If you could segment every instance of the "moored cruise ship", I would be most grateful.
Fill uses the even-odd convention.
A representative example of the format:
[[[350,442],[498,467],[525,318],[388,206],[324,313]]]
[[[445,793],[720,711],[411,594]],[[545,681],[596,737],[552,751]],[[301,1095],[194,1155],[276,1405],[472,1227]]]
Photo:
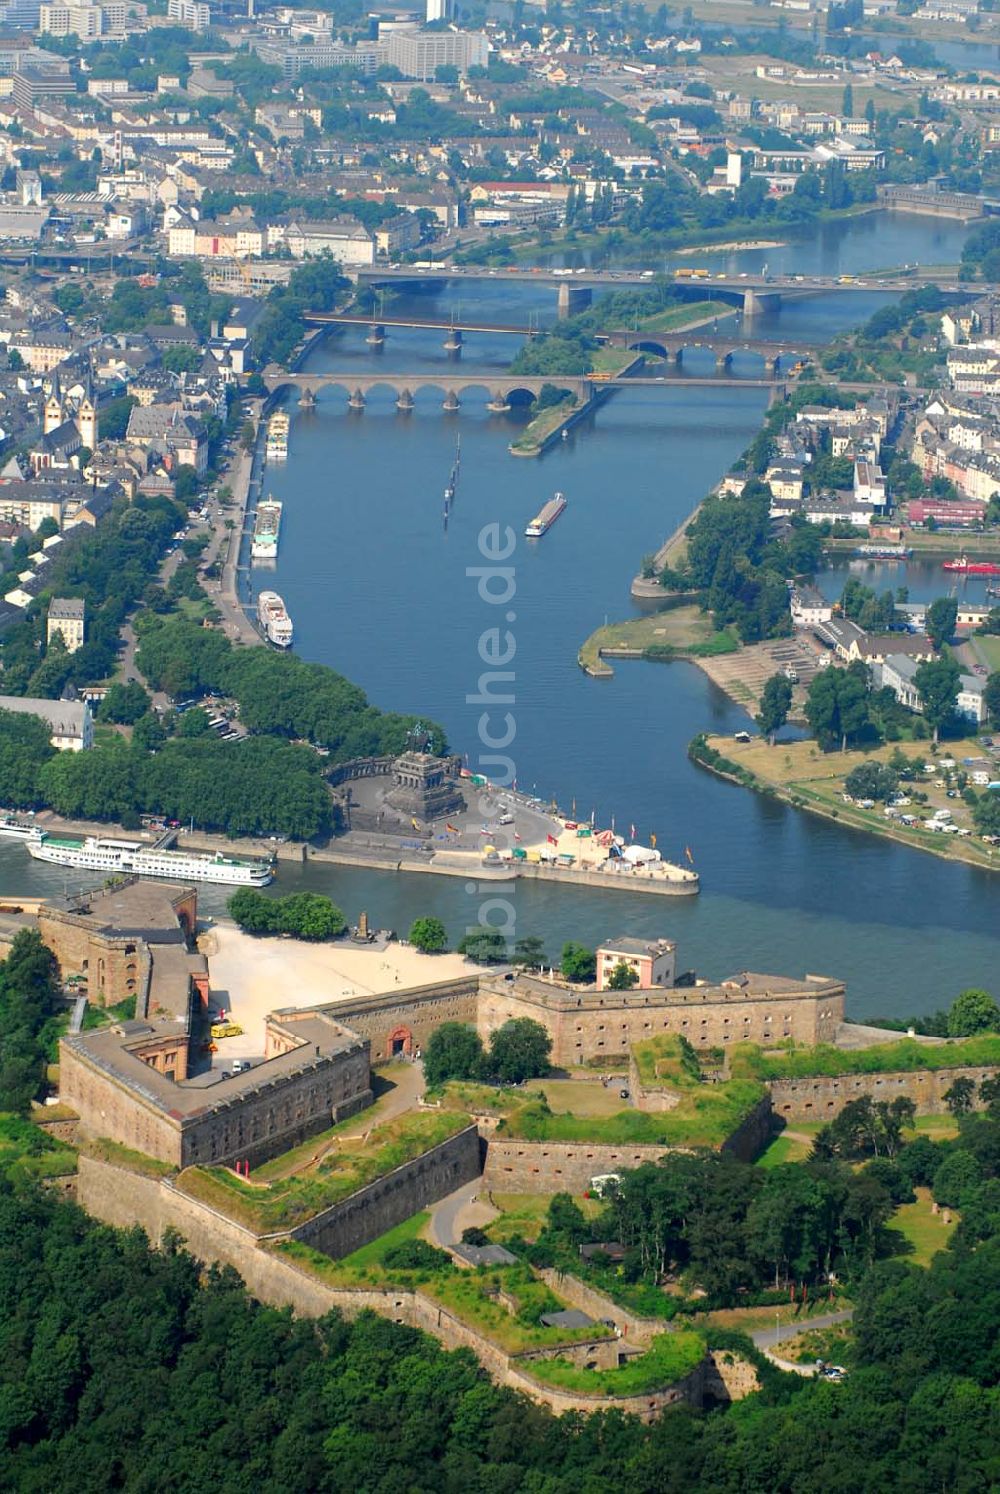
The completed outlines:
[[[165,878],[174,881],[197,881],[233,885],[266,886],[273,878],[273,867],[268,860],[168,849],[157,849],[140,841],[95,836],[81,837],[61,836],[38,832],[26,842],[29,854],[35,859],[69,867],[105,872],[110,875],[123,874]]]
[[[4,814],[0,816],[0,836],[4,836],[26,840],[38,835],[39,831],[35,825],[28,821],[20,821],[14,815]]]
[[[277,647],[285,649],[291,646],[293,639],[293,625],[282,598],[274,591],[267,590],[261,592],[258,598],[258,618],[266,639]]]
[[[277,556],[283,506],[281,502],[269,496],[257,506],[251,546],[251,558],[255,561],[275,560]]]
[[[288,415],[283,411],[279,410],[272,415],[268,422],[267,436],[265,452],[266,460],[270,462],[278,462],[286,460],[288,453],[288,442],[290,421]]]

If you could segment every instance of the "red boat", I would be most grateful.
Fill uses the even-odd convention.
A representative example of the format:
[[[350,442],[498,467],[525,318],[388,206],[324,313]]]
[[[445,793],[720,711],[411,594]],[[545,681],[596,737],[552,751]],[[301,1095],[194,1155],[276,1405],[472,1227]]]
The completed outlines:
[[[969,561],[967,557],[963,555],[959,559],[946,561],[942,565],[942,570],[968,575],[1000,575],[1000,564],[984,561]]]

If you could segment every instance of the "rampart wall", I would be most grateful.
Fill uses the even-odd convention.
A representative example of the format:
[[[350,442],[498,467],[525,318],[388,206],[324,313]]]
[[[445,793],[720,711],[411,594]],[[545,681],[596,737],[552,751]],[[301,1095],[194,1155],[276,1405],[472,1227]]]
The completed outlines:
[[[507,1020],[528,1017],[544,1025],[552,1040],[552,1063],[563,1067],[612,1058],[628,1065],[631,1045],[666,1032],[681,1034],[697,1048],[748,1041],[765,1045],[789,1039],[807,1045],[833,1041],[844,1014],[844,988],[831,983],[812,992],[760,995],[716,986],[627,993],[575,993],[557,985],[549,989],[543,981],[504,983],[483,979],[476,1018],[478,1029],[484,1040]]]
[[[342,1202],[317,1215],[292,1232],[292,1237],[334,1258],[345,1256],[479,1176],[482,1170],[480,1138],[476,1126],[470,1126],[419,1157],[369,1184]]]
[[[562,1191],[581,1193],[588,1188],[592,1177],[637,1167],[647,1162],[655,1162],[677,1148],[660,1145],[593,1145],[509,1140],[492,1136],[488,1144],[484,1181],[485,1186],[500,1193],[538,1193],[549,1194]]]
[[[546,1386],[530,1375],[530,1356],[511,1356],[421,1291],[344,1288],[327,1285],[320,1277],[259,1244],[255,1235],[203,1204],[185,1197],[168,1181],[148,1177],[81,1155],[77,1199],[87,1212],[110,1225],[127,1229],[139,1224],[157,1245],[168,1227],[177,1230],[193,1255],[207,1263],[229,1264],[239,1272],[253,1297],[270,1305],[288,1307],[303,1317],[319,1317],[336,1308],[351,1318],[366,1310],[433,1334],[446,1349],[468,1348],[497,1382],[520,1390],[557,1413],[615,1408],[651,1420],[667,1407],[684,1402],[700,1406],[705,1392],[706,1365],[701,1365],[683,1381],[645,1396],[622,1397],[590,1396]]]
[[[774,1114],[787,1119],[832,1119],[852,1100],[868,1096],[877,1101],[890,1101],[898,1096],[904,1096],[914,1101],[917,1112],[923,1114],[942,1114],[947,1112],[944,1095],[959,1077],[968,1077],[979,1086],[984,1079],[994,1077],[998,1071],[990,1066],[897,1072],[890,1072],[768,1081]]]
[[[409,989],[394,1000],[392,994],[347,1000],[330,1007],[330,1013],[335,1019],[370,1041],[372,1062],[377,1062],[399,1051],[409,1054],[424,1048],[432,1032],[445,1021],[455,1021],[475,1025],[480,982],[479,974],[474,972],[468,976]],[[394,1043],[403,1044],[394,1050]]]

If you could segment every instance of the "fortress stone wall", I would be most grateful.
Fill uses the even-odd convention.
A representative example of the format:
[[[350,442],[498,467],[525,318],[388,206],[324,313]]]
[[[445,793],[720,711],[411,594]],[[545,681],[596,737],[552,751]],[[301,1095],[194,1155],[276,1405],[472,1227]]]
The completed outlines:
[[[255,1165],[286,1150],[331,1125],[335,1119],[345,1119],[371,1102],[370,1069],[367,1044],[359,1039],[343,1052],[290,1054],[285,1071],[271,1078],[266,1064],[241,1077],[241,1087],[226,1094],[235,1079],[198,1095],[178,1088],[178,1102],[201,1098],[201,1103],[183,1113],[166,1105],[163,1092],[167,1082],[150,1073],[147,1084],[118,1076],[88,1045],[64,1039],[60,1044],[60,1098],[79,1114],[82,1132],[97,1137],[105,1137],[179,1168],[198,1163],[225,1163],[246,1160]]]
[[[788,1120],[828,1120],[837,1116],[849,1101],[867,1096],[876,1101],[890,1101],[898,1096],[911,1098],[920,1114],[943,1114],[948,1112],[944,1096],[958,1077],[968,1077],[979,1087],[983,1080],[996,1076],[997,1068],[969,1067],[887,1073],[855,1074],[833,1077],[772,1080],[768,1082],[774,1114]],[[977,1100],[974,1108],[984,1108]]]
[[[544,1025],[552,1040],[552,1062],[562,1067],[609,1059],[628,1064],[631,1045],[666,1032],[682,1034],[695,1047],[722,1047],[745,1040],[766,1045],[789,1038],[808,1045],[833,1041],[844,1016],[845,989],[842,983],[808,976],[801,982],[753,975],[720,984],[623,993],[579,991],[562,983],[524,976],[511,983],[485,975],[481,983],[476,1024],[484,1040],[507,1020],[528,1017]]]
[[[480,973],[474,970],[468,976],[429,984],[379,996],[349,999],[329,1007],[330,1015],[370,1041],[373,1063],[400,1053],[411,1056],[425,1047],[432,1032],[446,1021],[456,1021],[472,1025],[476,1024],[480,985]]]
[[[643,1396],[620,1397],[591,1396],[547,1386],[533,1377],[530,1369],[538,1353],[510,1355],[419,1290],[346,1288],[330,1286],[318,1276],[271,1249],[261,1245],[254,1234],[201,1203],[186,1197],[170,1181],[149,1178],[81,1155],[77,1199],[90,1215],[116,1227],[130,1228],[139,1223],[155,1246],[168,1228],[178,1231],[191,1253],[204,1262],[230,1265],[240,1273],[250,1293],[263,1303],[290,1308],[300,1316],[317,1317],[336,1309],[349,1318],[367,1310],[433,1334],[446,1349],[468,1348],[497,1383],[520,1390],[557,1414],[614,1408],[650,1421],[669,1407],[685,1403],[700,1407],[706,1391],[708,1362],[699,1365],[686,1379]]]
[[[479,1176],[482,1170],[480,1137],[476,1126],[470,1126],[419,1157],[360,1189],[345,1200],[320,1213],[292,1232],[292,1237],[336,1259],[347,1255]]]

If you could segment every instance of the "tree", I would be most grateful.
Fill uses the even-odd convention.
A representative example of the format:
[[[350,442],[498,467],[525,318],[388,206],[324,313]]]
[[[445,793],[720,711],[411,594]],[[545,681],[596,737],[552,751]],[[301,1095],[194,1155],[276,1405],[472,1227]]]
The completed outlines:
[[[24,360],[19,350],[15,347],[8,346],[8,370],[15,372],[20,372],[24,370],[25,366]]]
[[[951,1114],[956,1117],[967,1114],[972,1110],[976,1087],[974,1081],[967,1076],[959,1075],[954,1080],[948,1090],[944,1092],[943,1098]]]
[[[561,972],[566,979],[576,984],[588,984],[594,981],[596,974],[596,955],[594,951],[575,941],[567,941],[563,947],[561,957]]]
[[[410,944],[423,953],[437,953],[447,950],[447,934],[443,923],[439,918],[426,916],[415,919],[410,928],[408,938]]]
[[[516,941],[514,952],[514,963],[523,967],[533,969],[541,969],[547,962],[543,941],[536,936],[526,936]]]
[[[791,682],[782,672],[774,673],[766,682],[760,699],[760,709],[755,719],[762,733],[768,737],[769,742],[773,746],[776,732],[786,723],[791,705],[793,692]]]
[[[974,1155],[969,1150],[959,1149],[947,1154],[935,1173],[932,1190],[935,1201],[940,1205],[948,1207],[961,1207],[964,1197],[982,1181],[982,1168]]]
[[[957,622],[958,606],[957,599],[950,597],[939,597],[933,601],[927,609],[926,620],[926,632],[935,648],[940,651],[953,638]]]
[[[984,702],[990,724],[995,728],[1000,727],[1000,671],[994,671],[987,678],[984,685]]]
[[[243,931],[253,933],[270,933],[275,931],[278,921],[276,912],[273,906],[275,900],[254,888],[241,888],[227,900],[227,912]]]
[[[624,961],[619,961],[612,969],[608,982],[609,989],[617,991],[626,991],[631,989],[639,983],[639,975],[633,966]]]
[[[885,801],[894,795],[899,785],[898,774],[891,765],[875,761],[860,764],[848,774],[845,780],[845,790],[852,798]]]
[[[541,1076],[549,1072],[552,1043],[548,1033],[541,1024],[529,1018],[517,1018],[506,1022],[492,1034],[487,1068],[491,1076],[502,1083],[518,1084],[527,1079]]]
[[[102,722],[133,724],[146,714],[151,709],[151,699],[148,693],[138,681],[132,681],[125,684],[117,683],[110,686],[98,708],[97,719]]]
[[[498,931],[481,928],[464,936],[457,946],[457,952],[480,964],[501,964],[508,962],[508,948],[506,939]]]
[[[474,1028],[460,1022],[445,1022],[432,1033],[423,1053],[424,1074],[428,1086],[435,1087],[451,1079],[472,1079],[480,1077],[483,1073],[485,1057],[482,1042]]]
[[[1000,1031],[1000,1009],[990,993],[980,988],[968,988],[960,993],[952,1004],[948,1014],[948,1037],[966,1037],[987,1031],[991,1032]]]
[[[844,88],[842,99],[842,113],[844,117],[849,119],[853,117],[854,108],[853,93],[853,88],[851,83],[847,83]]]
[[[346,929],[346,920],[341,910],[327,896],[310,892],[301,892],[277,899],[280,932],[288,933],[298,938],[315,941],[338,937]]]
[[[924,716],[933,731],[933,741],[937,743],[940,731],[954,722],[960,675],[960,669],[951,657],[921,662],[914,674],[914,685],[921,699]]]
[[[838,744],[845,751],[849,740],[860,736],[870,724],[867,668],[862,664],[853,664],[843,670],[831,666],[819,672],[810,683],[805,710],[811,729],[824,750],[830,750]]]

